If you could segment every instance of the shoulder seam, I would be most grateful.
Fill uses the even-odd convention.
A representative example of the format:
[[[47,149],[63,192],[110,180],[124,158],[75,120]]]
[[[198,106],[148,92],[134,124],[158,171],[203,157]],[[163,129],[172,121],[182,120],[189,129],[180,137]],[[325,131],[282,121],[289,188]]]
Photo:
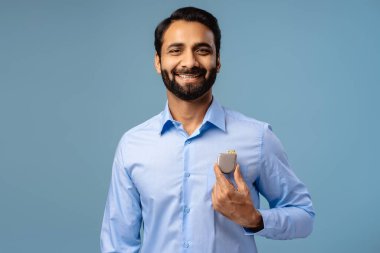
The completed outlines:
[[[162,114],[160,113],[154,116],[142,123],[133,127],[125,132],[124,135],[130,134],[135,132],[136,131],[147,128],[148,127],[152,124],[152,121],[154,121],[156,117],[160,116]]]
[[[227,108],[223,108],[225,112],[225,114],[237,121],[243,122],[251,124],[265,124],[265,122],[258,120],[255,118],[247,116],[245,114],[235,111],[231,110]]]

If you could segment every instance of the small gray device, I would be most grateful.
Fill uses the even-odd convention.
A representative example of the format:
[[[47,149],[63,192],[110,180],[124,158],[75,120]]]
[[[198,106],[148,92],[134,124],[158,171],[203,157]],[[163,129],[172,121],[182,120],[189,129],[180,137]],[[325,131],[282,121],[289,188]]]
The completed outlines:
[[[217,162],[220,169],[223,173],[230,173],[234,171],[236,166],[237,154],[235,151],[236,150],[228,150],[227,153],[221,153],[219,154]]]

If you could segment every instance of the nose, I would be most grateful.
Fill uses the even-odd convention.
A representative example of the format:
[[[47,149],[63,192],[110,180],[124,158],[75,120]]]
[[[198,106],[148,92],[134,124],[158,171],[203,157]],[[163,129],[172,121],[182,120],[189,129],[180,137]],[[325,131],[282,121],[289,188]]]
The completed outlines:
[[[191,50],[187,50],[189,51],[184,52],[182,56],[181,63],[181,67],[184,68],[191,68],[198,65],[197,60],[194,54]]]

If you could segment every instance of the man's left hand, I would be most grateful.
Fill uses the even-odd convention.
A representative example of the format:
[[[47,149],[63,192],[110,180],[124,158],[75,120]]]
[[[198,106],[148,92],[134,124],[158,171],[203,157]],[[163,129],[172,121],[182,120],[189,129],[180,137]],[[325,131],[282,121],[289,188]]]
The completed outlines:
[[[234,173],[234,178],[237,186],[236,190],[233,185],[222,173],[217,164],[214,165],[214,170],[216,178],[216,182],[213,188],[212,195],[212,203],[215,210],[236,223],[242,226],[254,230],[256,232],[264,228],[262,217],[259,211],[255,207],[252,201],[248,187],[241,174],[239,165],[236,166]]]

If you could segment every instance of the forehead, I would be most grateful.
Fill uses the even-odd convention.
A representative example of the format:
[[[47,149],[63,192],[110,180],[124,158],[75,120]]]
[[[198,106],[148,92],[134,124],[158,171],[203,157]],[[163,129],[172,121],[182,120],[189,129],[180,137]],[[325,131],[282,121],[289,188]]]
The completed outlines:
[[[163,36],[163,43],[162,45],[164,48],[169,45],[175,43],[182,43],[185,45],[190,45],[198,43],[206,43],[213,47],[215,46],[213,32],[206,26],[198,22],[191,22],[180,20],[178,21],[174,21],[168,28],[165,32]]]

